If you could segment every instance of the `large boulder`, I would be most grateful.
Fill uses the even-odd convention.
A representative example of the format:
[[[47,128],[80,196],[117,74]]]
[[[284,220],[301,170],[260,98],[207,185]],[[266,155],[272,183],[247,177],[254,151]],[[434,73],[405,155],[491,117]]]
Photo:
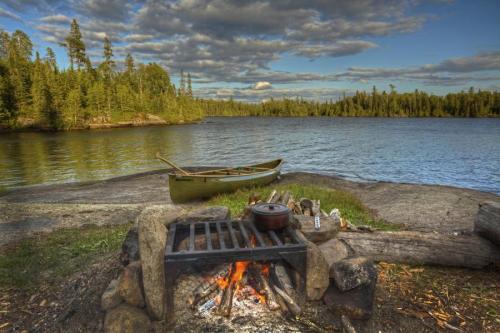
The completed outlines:
[[[177,220],[185,211],[170,205],[153,205],[145,208],[137,217],[137,225],[142,222],[143,224],[149,221],[157,221],[166,226]],[[139,260],[140,258],[140,254],[138,240],[138,230],[137,226],[133,226],[128,232],[122,245],[122,250],[120,256],[121,263],[126,266],[129,262]]]
[[[119,294],[118,288],[119,280],[115,279],[110,282],[108,286],[104,292],[101,298],[101,306],[102,310],[107,311],[113,308],[122,303],[123,300]]]
[[[320,228],[318,229],[315,228],[314,216],[294,215],[295,220],[297,220],[300,225],[300,229],[309,241],[316,243],[321,243],[331,239],[338,233],[339,229],[339,224],[331,217],[320,217]]]
[[[229,208],[224,206],[210,206],[212,207],[201,208],[185,214],[177,219],[177,222],[185,223],[194,222],[214,221],[219,220],[229,220],[231,216]]]
[[[308,300],[318,300],[322,298],[324,293],[329,285],[329,266],[318,246],[304,238],[305,237],[299,230],[297,233],[307,245],[307,270],[306,292]]]
[[[319,248],[323,254],[330,268],[334,263],[350,256],[353,252],[349,245],[341,240],[335,238],[330,240],[319,245]]]
[[[151,321],[144,311],[135,307],[126,304],[122,304],[107,312],[104,322],[104,333],[148,333],[151,329]]]
[[[345,292],[343,292],[332,283],[325,293],[323,299],[329,310],[339,315],[345,315],[350,318],[355,319],[369,319],[372,315],[376,283],[372,283],[368,285],[358,287]]]
[[[139,245],[141,257],[143,285],[147,310],[151,317],[160,320],[164,317],[165,309],[164,299],[165,299],[164,253],[167,239],[167,229],[158,219],[146,218],[141,218],[138,222]],[[146,216],[154,215],[154,212],[148,212],[147,209],[142,213]]]
[[[341,260],[333,264],[330,271],[330,277],[332,277],[337,287],[342,291],[347,291],[357,287],[376,283],[377,279],[377,269],[372,261],[364,257],[358,257],[354,258],[350,258]]]
[[[127,303],[134,306],[140,307],[144,307],[145,303],[142,291],[141,280],[141,261],[135,261],[124,267],[123,271],[118,283],[118,292],[121,298]]]

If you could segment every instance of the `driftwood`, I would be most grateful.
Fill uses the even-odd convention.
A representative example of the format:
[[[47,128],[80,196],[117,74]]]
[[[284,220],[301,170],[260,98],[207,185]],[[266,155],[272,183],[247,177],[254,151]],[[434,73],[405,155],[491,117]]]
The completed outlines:
[[[478,213],[477,217],[475,221],[474,232],[500,246],[500,203],[492,202],[488,202],[480,204]]]
[[[373,232],[369,233],[353,232],[339,232],[337,238],[347,243],[357,255],[364,256],[376,261],[382,261],[413,264],[423,264],[477,268],[481,268],[493,263],[500,263],[500,250],[489,241],[475,235],[461,235],[457,236],[433,233],[426,233],[406,231],[398,232]]]

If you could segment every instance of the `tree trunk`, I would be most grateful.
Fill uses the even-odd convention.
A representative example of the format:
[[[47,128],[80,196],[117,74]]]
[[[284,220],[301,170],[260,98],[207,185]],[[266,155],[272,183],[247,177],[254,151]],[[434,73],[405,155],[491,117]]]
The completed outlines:
[[[500,250],[487,240],[475,235],[461,235],[457,236],[432,233],[426,233],[406,231],[398,232],[375,232],[371,233],[351,232],[339,232],[337,238],[347,243],[354,251],[358,255],[367,257],[375,261],[381,261],[412,264],[421,264],[453,266],[472,268],[481,268],[493,263],[500,263]]]
[[[479,235],[491,241],[500,247],[500,203],[492,202],[487,202],[480,204],[478,214],[475,223],[474,231]]]

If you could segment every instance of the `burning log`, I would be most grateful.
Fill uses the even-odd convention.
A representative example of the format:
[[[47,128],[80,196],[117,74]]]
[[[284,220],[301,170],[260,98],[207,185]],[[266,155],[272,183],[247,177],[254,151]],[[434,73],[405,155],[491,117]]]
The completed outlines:
[[[266,305],[267,303],[268,308],[272,311],[278,310],[280,307],[276,299],[276,297],[269,283],[267,278],[264,275],[262,267],[261,266],[259,270],[258,268],[260,267],[256,267],[258,272],[254,273],[254,278],[256,278],[257,282],[261,289],[258,292],[263,295],[265,295]]]
[[[201,301],[205,299],[209,296],[214,292],[219,289],[217,282],[210,283],[208,282],[204,282],[198,286],[195,290],[194,292],[194,296],[193,300],[191,304],[191,308],[194,310]]]
[[[228,286],[226,287],[222,296],[221,302],[218,309],[218,313],[223,316],[226,317],[230,317],[231,312],[234,293],[236,285],[236,283],[231,279]]]
[[[191,304],[191,309],[195,309],[198,304],[207,298],[212,294],[220,288],[218,281],[220,279],[227,279],[230,272],[229,268],[226,268],[220,272],[214,277],[208,280],[203,282],[199,285],[195,289],[193,293],[193,300]]]

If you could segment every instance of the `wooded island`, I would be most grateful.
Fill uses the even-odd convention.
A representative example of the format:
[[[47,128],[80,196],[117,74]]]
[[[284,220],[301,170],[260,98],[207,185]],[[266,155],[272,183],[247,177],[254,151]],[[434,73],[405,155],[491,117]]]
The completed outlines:
[[[43,57],[37,50],[33,58],[33,44],[28,35],[19,29],[12,33],[0,31],[0,129],[34,128],[56,130],[102,127],[113,124],[148,124],[148,121],[169,124],[197,121],[205,116],[342,116],[367,117],[500,117],[500,92],[476,91],[471,87],[468,91],[438,96],[416,90],[410,93],[397,93],[392,84],[390,92],[380,91],[374,87],[371,93],[357,91],[352,97],[344,95],[342,99],[319,102],[300,99],[272,99],[258,103],[239,102],[231,100],[209,100],[194,97],[190,75],[181,71],[180,87],[176,87],[171,81],[168,72],[156,63],[135,64],[131,53],[126,56],[124,69],[118,71],[113,56],[112,46],[108,37],[104,39],[103,60],[97,67],[90,61],[77,21],[73,20],[67,37],[63,45],[67,50],[71,66],[66,69],[58,68],[54,50],[47,48]]]

